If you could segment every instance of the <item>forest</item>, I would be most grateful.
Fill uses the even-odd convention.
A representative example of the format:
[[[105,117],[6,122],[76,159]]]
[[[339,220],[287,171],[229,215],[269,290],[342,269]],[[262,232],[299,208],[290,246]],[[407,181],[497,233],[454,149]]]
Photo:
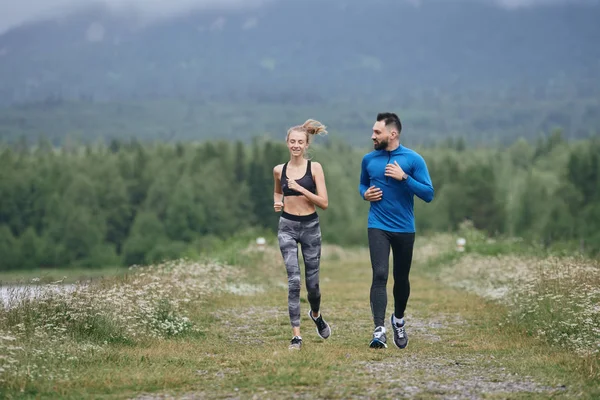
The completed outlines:
[[[251,237],[262,235],[274,240],[278,216],[272,209],[273,167],[289,158],[284,142],[257,137],[250,143],[214,140],[196,143],[180,142],[172,144],[121,140],[90,144],[67,142],[58,149],[47,140],[40,140],[32,146],[5,144],[0,147],[0,255],[0,270],[77,266],[88,268],[152,263],[181,257],[198,257],[225,243],[228,238],[244,235]],[[416,220],[418,233],[455,231],[466,221],[491,237],[510,237],[541,248],[598,256],[600,252],[600,141],[598,137],[577,141],[566,141],[559,129],[531,144],[521,139],[506,147],[468,148],[463,140],[447,140],[431,146],[415,148],[425,157],[435,189],[435,199],[430,205],[416,200]],[[372,149],[352,147],[338,137],[311,145],[311,158],[323,164],[330,200],[328,209],[320,212],[324,241],[345,246],[365,245],[368,204],[357,194],[361,157]]]

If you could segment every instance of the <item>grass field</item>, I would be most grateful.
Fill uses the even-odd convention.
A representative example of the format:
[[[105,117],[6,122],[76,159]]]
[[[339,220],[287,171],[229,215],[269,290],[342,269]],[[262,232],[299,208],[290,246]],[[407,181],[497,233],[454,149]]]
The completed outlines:
[[[576,295],[564,301],[548,299],[572,288],[558,283],[582,279],[579,292],[591,287],[586,299],[597,300],[593,284],[600,274],[597,262],[586,260],[569,260],[571,273],[552,280],[548,273],[542,281],[534,276],[527,283],[544,282],[533,295],[520,291],[518,274],[506,279],[485,276],[499,268],[538,271],[550,260],[519,255],[483,255],[471,252],[457,254],[452,247],[453,237],[418,238],[411,278],[412,292],[407,313],[408,349],[369,350],[368,344],[372,331],[368,297],[371,273],[366,250],[324,247],[321,274],[322,312],[334,332],[328,340],[320,339],[307,315],[308,307],[303,288],[302,313],[303,348],[300,352],[287,350],[291,334],[287,309],[286,276],[278,250],[272,246],[259,253],[251,248],[236,255],[237,265],[229,266],[210,259],[203,262],[181,261],[139,270],[74,291],[66,298],[52,297],[39,304],[26,300],[0,313],[0,396],[6,398],[131,398],[143,399],[194,398],[419,398],[489,398],[493,399],[600,398],[599,356],[600,332],[594,327],[600,325],[600,309],[587,310]],[[562,327],[561,313],[541,312],[561,306],[570,326]],[[557,326],[558,343],[546,325]],[[542,287],[547,289],[542,300],[536,301]],[[390,276],[388,310],[392,301]],[[586,315],[581,321],[572,319],[574,315]],[[537,305],[537,312],[529,313],[529,307]]]

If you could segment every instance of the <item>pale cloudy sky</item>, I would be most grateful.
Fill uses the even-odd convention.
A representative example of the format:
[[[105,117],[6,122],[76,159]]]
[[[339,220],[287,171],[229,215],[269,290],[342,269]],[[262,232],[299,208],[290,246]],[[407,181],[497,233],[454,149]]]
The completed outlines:
[[[0,0],[0,34],[10,28],[29,21],[49,17],[64,15],[78,8],[91,4],[103,4],[108,5],[110,9],[117,13],[128,12],[134,12],[141,17],[150,19],[171,16],[191,10],[209,7],[213,8],[250,7],[255,7],[273,0]]]
[[[130,11],[135,12],[141,17],[151,19],[164,16],[169,16],[195,9],[206,7],[218,7],[222,8],[233,7],[255,7],[270,1],[285,1],[283,0],[0,0],[0,34],[13,27],[29,21],[50,16],[63,15],[79,7],[94,3],[104,3],[116,12]],[[504,7],[515,8],[526,6],[533,6],[541,4],[561,2],[573,2],[579,0],[480,0],[484,1],[492,1]],[[426,0],[405,0],[417,4]]]

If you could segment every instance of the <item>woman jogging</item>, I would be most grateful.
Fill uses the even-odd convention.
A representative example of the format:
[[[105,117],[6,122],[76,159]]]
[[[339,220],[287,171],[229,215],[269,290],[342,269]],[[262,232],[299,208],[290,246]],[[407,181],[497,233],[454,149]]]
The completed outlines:
[[[274,167],[274,212],[282,212],[278,227],[278,239],[288,276],[288,307],[293,337],[288,348],[300,350],[302,343],[300,331],[300,300],[301,278],[298,255],[298,244],[300,244],[305,266],[305,278],[310,308],[308,314],[315,324],[318,335],[325,340],[331,335],[331,329],[320,313],[321,296],[319,286],[319,278],[321,247],[321,232],[316,207],[325,210],[328,206],[328,199],[323,169],[319,162],[312,162],[305,156],[313,135],[327,135],[326,127],[318,121],[308,119],[303,125],[293,127],[288,130],[286,140],[290,155],[290,161]]]

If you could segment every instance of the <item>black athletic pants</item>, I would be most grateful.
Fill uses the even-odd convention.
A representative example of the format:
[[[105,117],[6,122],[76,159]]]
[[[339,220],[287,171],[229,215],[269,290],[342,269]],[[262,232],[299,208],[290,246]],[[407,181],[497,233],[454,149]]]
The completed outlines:
[[[370,296],[371,309],[375,327],[384,326],[385,315],[387,304],[387,283],[389,272],[389,256],[391,247],[393,258],[393,272],[394,284],[393,288],[394,300],[394,313],[397,318],[403,318],[410,293],[409,273],[411,267],[415,237],[415,233],[399,233],[386,231],[374,228],[368,228],[368,234],[369,248],[373,274]]]

